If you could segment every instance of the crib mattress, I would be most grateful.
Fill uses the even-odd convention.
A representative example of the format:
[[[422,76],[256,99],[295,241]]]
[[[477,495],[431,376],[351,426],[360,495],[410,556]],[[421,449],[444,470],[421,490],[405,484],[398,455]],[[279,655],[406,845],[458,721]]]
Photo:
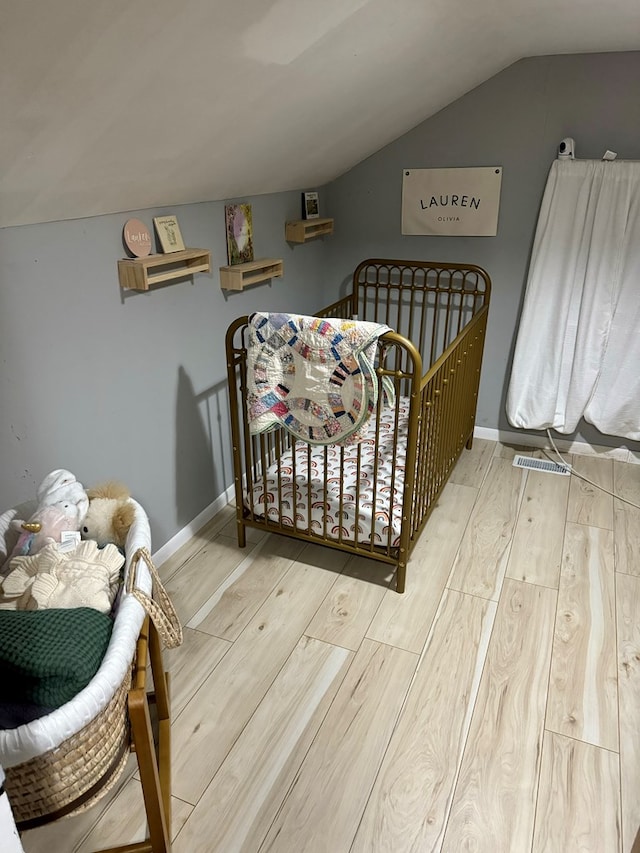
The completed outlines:
[[[20,764],[59,746],[66,740],[78,732],[109,704],[131,666],[139,633],[145,616],[144,610],[135,597],[123,591],[107,651],[97,672],[89,684],[71,700],[49,714],[17,728],[8,730],[0,730],[0,763],[5,769]],[[140,504],[132,500],[135,510],[135,520],[128,534],[125,550],[127,555],[126,572],[132,557],[139,548],[152,549],[148,518]],[[17,517],[15,509],[0,515],[0,553],[7,554],[3,545],[12,517]],[[147,593],[151,594],[151,578],[146,565],[139,563],[136,584]]]
[[[289,449],[254,484],[250,494],[245,494],[245,505],[257,515],[298,530],[337,540],[370,544],[372,539],[375,545],[397,546],[400,540],[409,408],[409,398],[399,398],[395,407],[381,411],[377,452],[375,438],[375,415],[371,418],[365,438],[358,444],[343,447],[336,445],[310,447],[302,442],[296,442],[294,478],[293,452]],[[324,491],[325,451],[326,449],[327,487]],[[360,467],[358,473],[358,446],[360,455]],[[358,475],[360,484],[357,491]]]

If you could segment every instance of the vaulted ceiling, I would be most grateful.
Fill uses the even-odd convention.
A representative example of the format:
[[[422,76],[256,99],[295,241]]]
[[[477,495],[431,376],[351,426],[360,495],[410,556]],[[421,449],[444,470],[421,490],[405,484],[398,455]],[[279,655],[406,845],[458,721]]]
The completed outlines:
[[[0,226],[76,218],[105,213],[321,186],[521,57],[545,54],[632,50],[640,48],[640,7],[635,0],[407,0],[89,0],[5,0],[0,15]]]

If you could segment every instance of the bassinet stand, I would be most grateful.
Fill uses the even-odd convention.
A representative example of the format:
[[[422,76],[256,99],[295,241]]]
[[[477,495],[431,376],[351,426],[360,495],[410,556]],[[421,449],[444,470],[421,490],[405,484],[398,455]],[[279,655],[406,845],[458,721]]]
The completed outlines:
[[[143,624],[137,645],[133,669],[132,685],[128,693],[128,706],[131,729],[131,751],[136,753],[147,819],[149,834],[144,841],[106,849],[99,853],[171,853],[171,762],[169,674],[164,670],[160,637],[148,615]],[[154,691],[147,688],[147,658],[150,662]],[[153,723],[151,712],[155,708]]]

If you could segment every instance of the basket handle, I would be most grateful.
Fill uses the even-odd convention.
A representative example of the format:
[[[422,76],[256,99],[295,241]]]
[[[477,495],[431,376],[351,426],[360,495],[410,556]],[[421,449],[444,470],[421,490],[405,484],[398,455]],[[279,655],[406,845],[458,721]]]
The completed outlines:
[[[142,547],[137,549],[132,558],[126,582],[126,591],[137,599],[151,619],[166,648],[175,648],[183,643],[183,630],[172,602],[163,586],[156,567],[147,548]],[[141,559],[146,563],[152,579],[152,597],[136,586],[138,565]]]

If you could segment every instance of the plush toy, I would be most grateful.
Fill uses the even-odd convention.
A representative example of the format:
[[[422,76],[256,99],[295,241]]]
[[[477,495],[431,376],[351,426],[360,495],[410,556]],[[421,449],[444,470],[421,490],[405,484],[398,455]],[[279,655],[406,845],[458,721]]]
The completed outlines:
[[[13,519],[9,527],[18,534],[18,539],[1,571],[3,571],[14,556],[34,555],[46,545],[53,542],[60,542],[62,531],[78,531],[87,511],[89,500],[83,486],[72,473],[64,469],[57,469],[48,474],[37,489],[37,508],[28,519]]]
[[[78,523],[72,524],[62,508],[54,505],[40,508],[26,521],[15,519],[11,521],[11,527],[19,532],[18,541],[12,551],[11,558],[17,556],[34,555],[48,544],[61,542],[62,531],[78,531]]]
[[[108,482],[97,487],[88,490],[89,502],[89,507],[80,529],[82,539],[93,539],[101,546],[111,543],[121,548],[125,546],[127,535],[135,517],[135,509],[129,499],[130,495],[127,488],[120,483],[114,482]]]
[[[64,469],[58,469],[51,472],[42,482],[37,491],[38,509],[54,505],[63,510],[74,525],[73,529],[77,530],[87,511],[89,502],[88,494],[72,473]]]

